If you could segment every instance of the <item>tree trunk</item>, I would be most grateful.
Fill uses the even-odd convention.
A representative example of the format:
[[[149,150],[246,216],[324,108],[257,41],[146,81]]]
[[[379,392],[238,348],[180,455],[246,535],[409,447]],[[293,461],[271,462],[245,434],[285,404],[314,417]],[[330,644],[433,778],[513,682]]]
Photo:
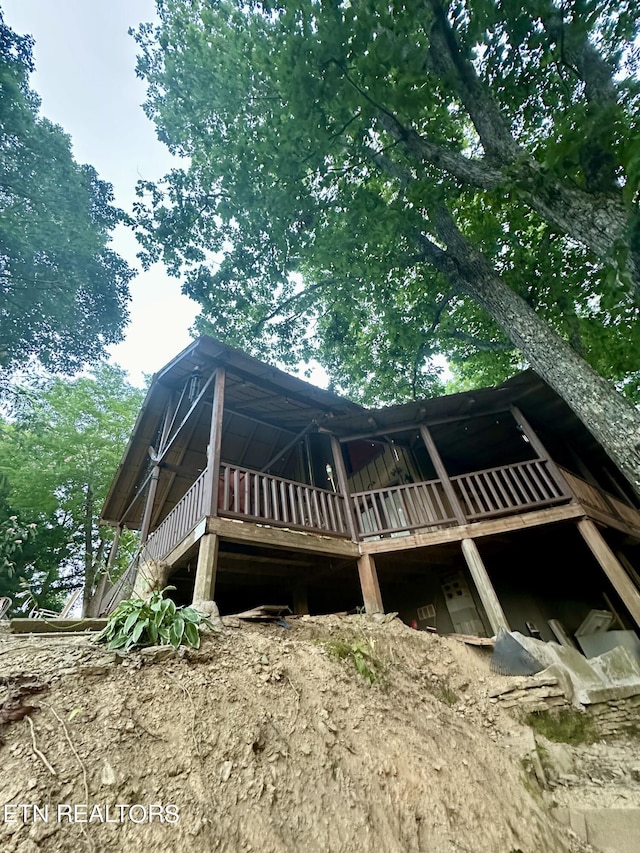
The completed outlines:
[[[424,233],[417,239],[426,256],[437,269],[446,275],[454,288],[470,297],[487,312],[524,356],[539,376],[569,405],[630,483],[636,495],[640,498],[640,413],[605,380],[600,376],[517,294],[509,287],[481,252],[473,246],[459,229],[447,207],[442,202],[433,204],[429,225],[434,226],[440,241],[446,245],[445,252]]]
[[[468,244],[455,228],[460,239],[448,241],[448,254],[457,267],[457,280],[460,288],[489,314],[521,352],[535,371],[570,407],[592,434],[633,487],[635,493],[640,497],[640,415],[631,404],[600,376],[517,294],[505,283],[480,253]]]

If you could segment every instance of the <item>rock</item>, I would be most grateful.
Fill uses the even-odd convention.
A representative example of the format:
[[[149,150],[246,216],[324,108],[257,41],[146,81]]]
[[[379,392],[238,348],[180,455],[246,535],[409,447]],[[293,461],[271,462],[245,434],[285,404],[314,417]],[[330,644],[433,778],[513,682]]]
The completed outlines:
[[[145,659],[157,662],[173,657],[176,653],[176,650],[171,646],[164,645],[162,646],[151,646],[140,649],[140,653]]]
[[[194,600],[191,606],[193,609],[207,617],[215,630],[222,630],[224,624],[219,614],[219,610],[214,600],[199,600]]]
[[[115,771],[109,762],[105,760],[102,767],[101,776],[101,783],[102,785],[110,787],[115,785],[117,780]]]

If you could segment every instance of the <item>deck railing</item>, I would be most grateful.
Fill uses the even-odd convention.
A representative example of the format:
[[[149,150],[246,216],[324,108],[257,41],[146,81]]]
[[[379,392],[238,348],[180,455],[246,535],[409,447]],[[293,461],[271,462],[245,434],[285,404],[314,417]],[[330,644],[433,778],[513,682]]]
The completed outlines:
[[[218,515],[261,521],[270,525],[317,532],[325,534],[344,536],[348,534],[343,496],[327,490],[244,468],[223,464],[220,470],[220,482],[218,494]]]
[[[374,536],[389,533],[455,524],[455,517],[439,480],[432,480],[418,483],[358,492],[351,495],[358,527],[358,532],[361,537]]]
[[[195,527],[199,520],[207,514],[205,504],[205,469],[199,477],[151,535],[146,543],[144,556],[149,559],[160,560],[167,556],[180,541]]]
[[[452,482],[461,500],[466,518],[470,521],[543,506],[570,498],[552,475],[547,460],[536,459],[519,463],[491,468],[452,477]]]
[[[634,528],[640,529],[640,512],[614,496],[565,469],[561,468],[562,472],[575,496],[585,507],[594,509],[604,514],[619,519]]]
[[[270,525],[339,536],[349,536],[344,497],[331,491],[234,465],[221,464],[217,492],[218,512],[220,516],[256,521]],[[569,500],[571,496],[553,474],[547,459],[534,459],[450,477],[467,523],[549,506]],[[359,538],[422,530],[427,530],[456,525],[456,517],[440,480],[422,482],[357,492],[350,495]],[[204,471],[147,541],[144,556],[148,559],[164,559],[207,513]],[[585,505],[622,519],[632,526],[640,528],[640,513],[562,468],[563,474],[576,498]]]

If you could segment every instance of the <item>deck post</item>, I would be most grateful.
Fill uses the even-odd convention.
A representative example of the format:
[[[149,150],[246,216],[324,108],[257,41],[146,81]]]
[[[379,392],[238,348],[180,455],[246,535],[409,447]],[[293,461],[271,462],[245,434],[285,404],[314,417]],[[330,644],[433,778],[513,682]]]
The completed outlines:
[[[579,519],[577,523],[578,530],[593,555],[620,597],[636,624],[640,627],[640,593],[598,529],[594,522],[589,519]]]
[[[555,479],[557,484],[565,495],[571,497],[574,502],[576,499],[567,481],[560,470],[531,426],[517,406],[510,405],[510,411],[516,423],[521,429],[538,457],[545,460],[550,471]]]
[[[420,425],[420,432],[429,456],[448,499],[455,517],[459,525],[466,525],[466,517],[454,489],[431,434],[426,425]]]
[[[384,613],[384,611],[378,579],[374,558],[369,554],[363,554],[358,560],[357,564],[365,609],[367,614]]]
[[[153,468],[147,496],[140,534],[140,545],[143,546],[146,542],[148,538],[150,529],[152,515],[160,474],[160,467],[156,463]]]
[[[293,587],[293,611],[296,616],[305,615],[309,615],[308,596],[308,589],[306,584],[298,583]]]
[[[209,439],[207,465],[207,474],[205,492],[205,505],[208,515],[214,517],[218,515],[218,484],[220,473],[222,428],[224,404],[225,372],[224,367],[218,367],[216,371]]]
[[[499,629],[503,628],[509,632],[510,628],[475,542],[473,539],[467,538],[461,540],[462,552],[490,623],[492,631],[497,634]]]
[[[339,489],[344,498],[344,506],[348,530],[351,538],[354,542],[358,540],[357,526],[355,522],[352,502],[349,490],[347,474],[340,442],[336,436],[331,435],[331,443],[333,459],[336,471]]]
[[[219,538],[216,534],[208,533],[201,537],[199,547],[193,598],[193,602],[214,601],[214,596],[217,567],[218,546]]]

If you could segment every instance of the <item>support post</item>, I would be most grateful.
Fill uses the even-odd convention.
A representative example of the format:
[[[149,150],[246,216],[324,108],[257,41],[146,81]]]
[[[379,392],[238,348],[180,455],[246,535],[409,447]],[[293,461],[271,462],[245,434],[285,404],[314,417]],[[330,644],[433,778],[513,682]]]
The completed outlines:
[[[224,367],[218,367],[216,371],[209,439],[207,467],[206,500],[205,504],[208,508],[208,516],[217,516],[218,510],[218,484],[220,473],[222,428],[224,404],[225,371]]]
[[[158,484],[160,473],[160,467],[156,464],[153,468],[146,501],[143,519],[140,534],[140,546],[144,545],[148,539],[152,515]]]
[[[636,624],[640,627],[640,593],[613,552],[593,521],[589,519],[582,519],[576,522],[578,529],[588,547],[620,597]]]
[[[466,525],[466,518],[462,507],[455,492],[439,453],[436,447],[429,429],[424,425],[420,425],[420,432],[429,456],[448,499],[455,517],[459,525]]]
[[[219,539],[215,533],[204,534],[200,540],[193,597],[193,602],[210,601],[214,600],[215,585],[217,570],[218,543]]]
[[[358,561],[358,570],[366,614],[383,613],[384,611],[374,558],[369,554],[363,554]]]
[[[462,552],[490,623],[492,631],[496,634],[501,627],[509,632],[510,628],[475,542],[473,539],[468,538],[461,540]]]
[[[293,589],[293,606],[294,614],[298,616],[303,615],[309,615],[308,596],[308,590],[306,584],[296,584]]]
[[[357,527],[354,516],[353,507],[349,491],[347,473],[342,452],[341,444],[336,436],[331,435],[331,442],[332,452],[338,483],[339,491],[343,495],[346,519],[349,533],[351,538],[354,542],[358,541]]]
[[[511,404],[510,411],[515,421],[519,425],[538,457],[545,460],[550,471],[564,494],[571,497],[574,502],[575,497],[567,481],[560,470],[531,426],[517,406]]]

